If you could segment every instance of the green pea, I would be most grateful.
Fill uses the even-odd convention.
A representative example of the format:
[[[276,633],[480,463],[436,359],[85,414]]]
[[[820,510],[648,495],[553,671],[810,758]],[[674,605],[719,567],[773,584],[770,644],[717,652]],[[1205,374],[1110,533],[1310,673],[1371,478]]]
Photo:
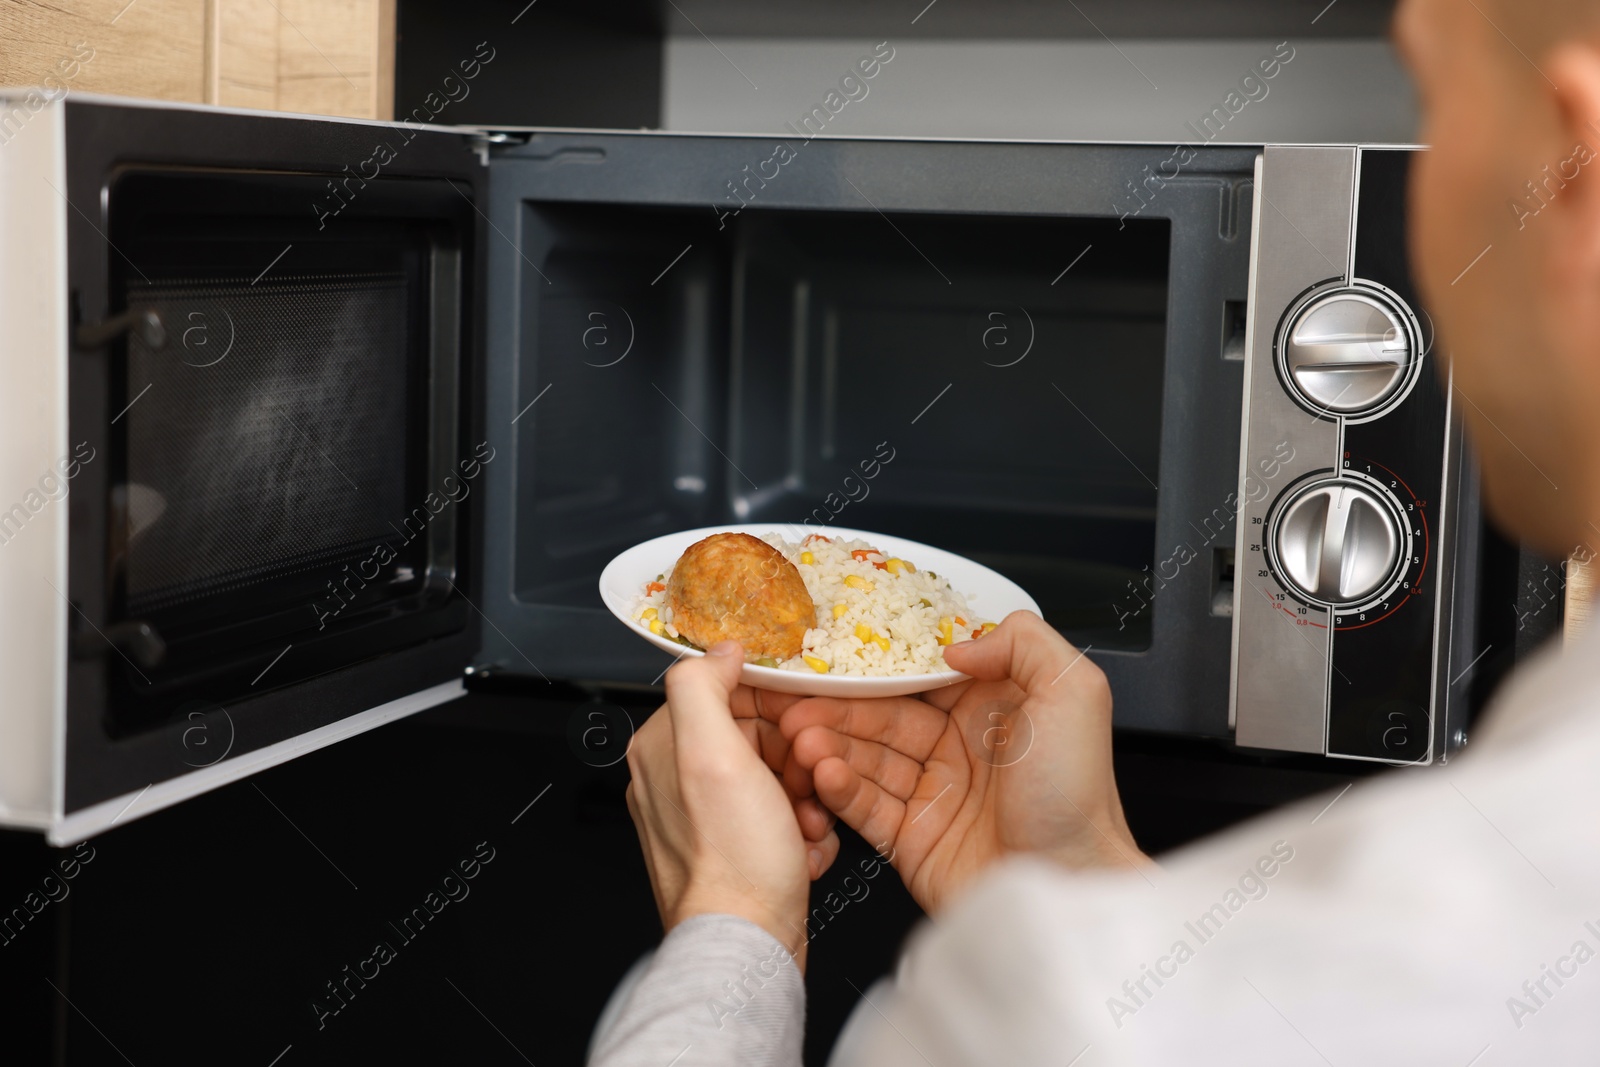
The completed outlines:
[[[755,660],[756,665],[769,668],[777,668],[779,665],[777,660],[769,656],[763,656]]]

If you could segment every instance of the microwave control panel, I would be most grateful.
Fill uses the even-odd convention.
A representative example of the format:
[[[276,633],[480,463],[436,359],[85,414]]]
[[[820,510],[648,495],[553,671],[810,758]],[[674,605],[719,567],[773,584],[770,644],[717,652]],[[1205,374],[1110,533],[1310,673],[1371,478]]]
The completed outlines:
[[[1446,505],[1459,456],[1459,430],[1453,423],[1450,391],[1429,358],[1433,331],[1410,280],[1404,245],[1405,176],[1412,149],[1268,147],[1258,161],[1245,383],[1230,715],[1239,745],[1397,763],[1426,763],[1443,753],[1441,673],[1447,662],[1451,556]]]

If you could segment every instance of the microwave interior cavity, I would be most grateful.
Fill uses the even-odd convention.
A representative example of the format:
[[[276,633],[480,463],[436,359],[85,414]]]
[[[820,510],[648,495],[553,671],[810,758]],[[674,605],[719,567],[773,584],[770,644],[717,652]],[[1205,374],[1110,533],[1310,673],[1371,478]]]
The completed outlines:
[[[1140,650],[1150,645],[1150,612],[1120,623],[1113,606],[1154,562],[1168,295],[1168,220],[959,214],[746,210],[718,230],[702,209],[528,202],[520,226],[547,255],[522,279],[519,377],[552,390],[519,419],[514,595],[526,606],[589,608],[595,576],[608,558],[634,542],[686,526],[769,522],[796,537],[852,526],[928,541],[988,564],[1031,590],[1048,620],[1078,642]]]

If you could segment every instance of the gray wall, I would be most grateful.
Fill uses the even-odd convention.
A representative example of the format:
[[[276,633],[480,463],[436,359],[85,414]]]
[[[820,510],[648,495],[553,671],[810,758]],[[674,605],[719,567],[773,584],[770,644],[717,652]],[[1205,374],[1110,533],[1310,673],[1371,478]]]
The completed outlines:
[[[867,86],[867,96],[846,104],[825,128],[837,134],[1174,142],[1198,140],[1186,126],[1218,107],[1258,61],[1273,56],[1278,40],[1109,40],[893,40],[894,57]],[[814,39],[674,36],[664,45],[662,127],[701,132],[778,133],[812,109],[878,42],[865,39]],[[1416,137],[1417,107],[1406,76],[1385,40],[1292,39],[1293,58],[1230,121],[1218,142],[1412,142]]]

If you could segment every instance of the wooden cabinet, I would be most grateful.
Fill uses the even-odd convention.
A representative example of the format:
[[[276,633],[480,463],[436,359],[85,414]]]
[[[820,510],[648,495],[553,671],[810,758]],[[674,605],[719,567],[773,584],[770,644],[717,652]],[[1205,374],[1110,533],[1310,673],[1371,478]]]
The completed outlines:
[[[32,0],[0,0],[0,85],[43,85],[47,88],[389,120],[393,115],[395,0],[74,0],[61,8]]]
[[[1565,573],[1565,598],[1563,628],[1563,643],[1569,645],[1582,638],[1595,623],[1597,598],[1600,594],[1600,563],[1593,552],[1581,547],[1568,557]]]
[[[209,100],[219,104],[384,119],[393,117],[394,0],[213,0]]]

